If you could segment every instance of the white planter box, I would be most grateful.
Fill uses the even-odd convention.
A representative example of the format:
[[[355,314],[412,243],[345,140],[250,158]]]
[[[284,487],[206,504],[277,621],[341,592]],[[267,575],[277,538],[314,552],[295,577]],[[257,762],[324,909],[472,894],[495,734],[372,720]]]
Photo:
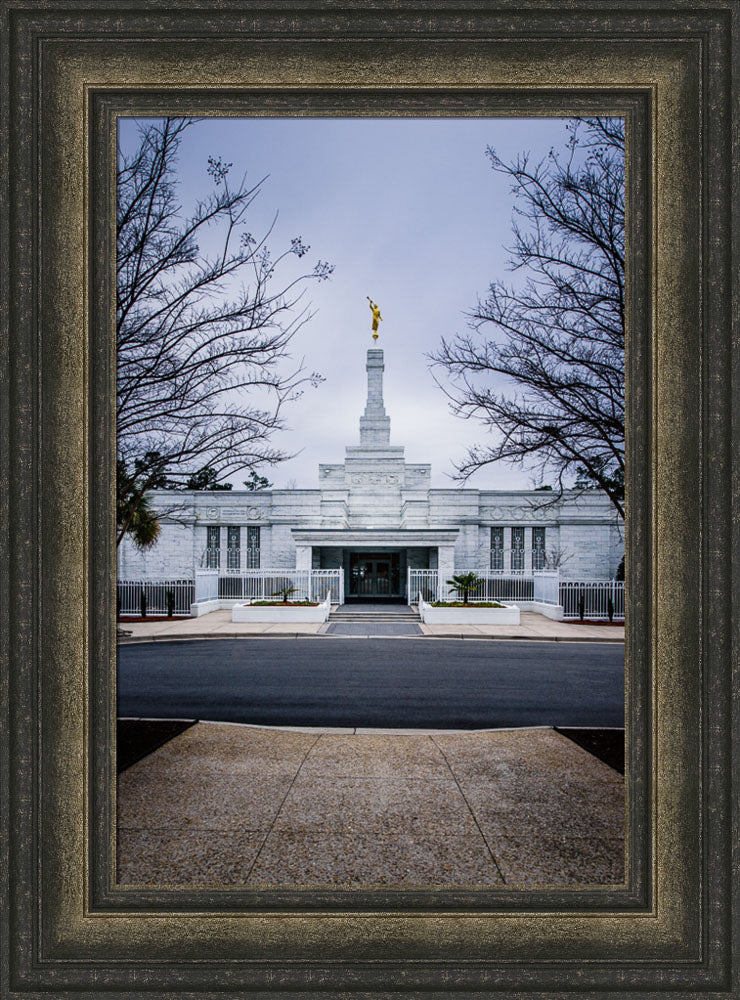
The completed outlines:
[[[479,608],[471,607],[449,608],[436,608],[422,600],[419,605],[420,614],[423,622],[427,624],[465,624],[472,625],[485,624],[520,625],[520,610],[516,605],[506,604],[500,608]]]
[[[327,621],[331,607],[328,595],[326,600],[317,606],[301,606],[281,605],[263,606],[240,603],[235,604],[232,609],[232,622],[239,623],[320,623]]]

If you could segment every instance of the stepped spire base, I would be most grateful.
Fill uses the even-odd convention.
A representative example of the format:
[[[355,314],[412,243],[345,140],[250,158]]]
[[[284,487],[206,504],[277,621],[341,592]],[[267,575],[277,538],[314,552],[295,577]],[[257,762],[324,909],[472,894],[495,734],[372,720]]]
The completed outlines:
[[[390,442],[390,420],[385,411],[383,397],[383,387],[384,355],[382,349],[368,349],[366,366],[368,382],[368,390],[366,407],[363,415],[360,420],[360,443],[362,448],[380,448],[387,447]]]

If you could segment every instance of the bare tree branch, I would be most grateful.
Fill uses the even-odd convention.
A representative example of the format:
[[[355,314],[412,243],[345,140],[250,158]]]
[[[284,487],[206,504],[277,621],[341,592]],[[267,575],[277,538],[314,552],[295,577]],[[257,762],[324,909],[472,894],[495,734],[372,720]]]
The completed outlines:
[[[233,187],[230,180],[231,163],[209,156],[207,170],[213,188],[187,216],[179,202],[176,165],[181,138],[196,120],[167,118],[141,124],[137,150],[119,155],[117,201],[117,420],[119,475],[119,542],[130,529],[138,506],[153,487],[177,488],[206,466],[219,482],[232,473],[282,461],[289,456],[271,444],[272,435],[283,426],[282,410],[308,384],[318,384],[322,376],[304,371],[302,364],[287,365],[291,340],[312,314],[302,301],[307,282],[326,280],[334,269],[321,259],[311,268],[290,269],[289,262],[304,258],[310,249],[298,236],[274,258],[267,244],[273,229],[257,238],[246,228],[248,210],[259,193],[262,181],[248,188],[245,177]],[[278,272],[287,276],[276,285]]]
[[[492,443],[473,445],[457,467],[457,479],[464,480],[482,466],[501,460],[525,464],[543,475],[554,474],[561,492],[566,481],[575,478],[578,487],[603,489],[620,515],[624,516],[624,456],[625,220],[624,123],[622,119],[574,119],[566,153],[553,152],[534,166],[526,154],[507,164],[490,147],[487,153],[494,169],[510,178],[516,199],[510,266],[527,277],[515,287],[496,280],[468,315],[470,332],[445,339],[429,359],[441,374],[435,376],[457,416],[480,421],[493,438]]]

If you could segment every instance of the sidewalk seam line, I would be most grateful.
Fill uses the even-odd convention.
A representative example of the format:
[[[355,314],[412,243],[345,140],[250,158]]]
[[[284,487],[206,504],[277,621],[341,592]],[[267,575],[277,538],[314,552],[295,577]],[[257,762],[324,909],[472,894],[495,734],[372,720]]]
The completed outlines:
[[[245,883],[249,880],[260,856],[263,850],[267,840],[274,829],[276,821],[299,774],[308,757],[315,746],[321,739],[323,734],[319,734],[306,751],[274,816],[271,824],[254,858],[245,878]]]
[[[446,755],[433,736],[429,737],[443,758],[458,789],[465,803],[494,864],[503,884],[506,885],[506,880],[495,855],[461,786],[457,777],[452,768]]]

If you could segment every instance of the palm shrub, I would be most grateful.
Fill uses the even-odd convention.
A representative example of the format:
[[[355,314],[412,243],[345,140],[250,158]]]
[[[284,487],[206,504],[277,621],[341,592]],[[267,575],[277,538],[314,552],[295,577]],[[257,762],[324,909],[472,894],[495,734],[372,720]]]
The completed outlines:
[[[288,603],[288,598],[294,593],[296,592],[297,588],[289,584],[287,584],[280,588],[271,595],[274,596],[281,596],[284,603]]]
[[[456,593],[460,596],[463,604],[467,604],[470,591],[474,590],[482,580],[475,572],[454,575],[451,579],[446,581],[447,585]]]

